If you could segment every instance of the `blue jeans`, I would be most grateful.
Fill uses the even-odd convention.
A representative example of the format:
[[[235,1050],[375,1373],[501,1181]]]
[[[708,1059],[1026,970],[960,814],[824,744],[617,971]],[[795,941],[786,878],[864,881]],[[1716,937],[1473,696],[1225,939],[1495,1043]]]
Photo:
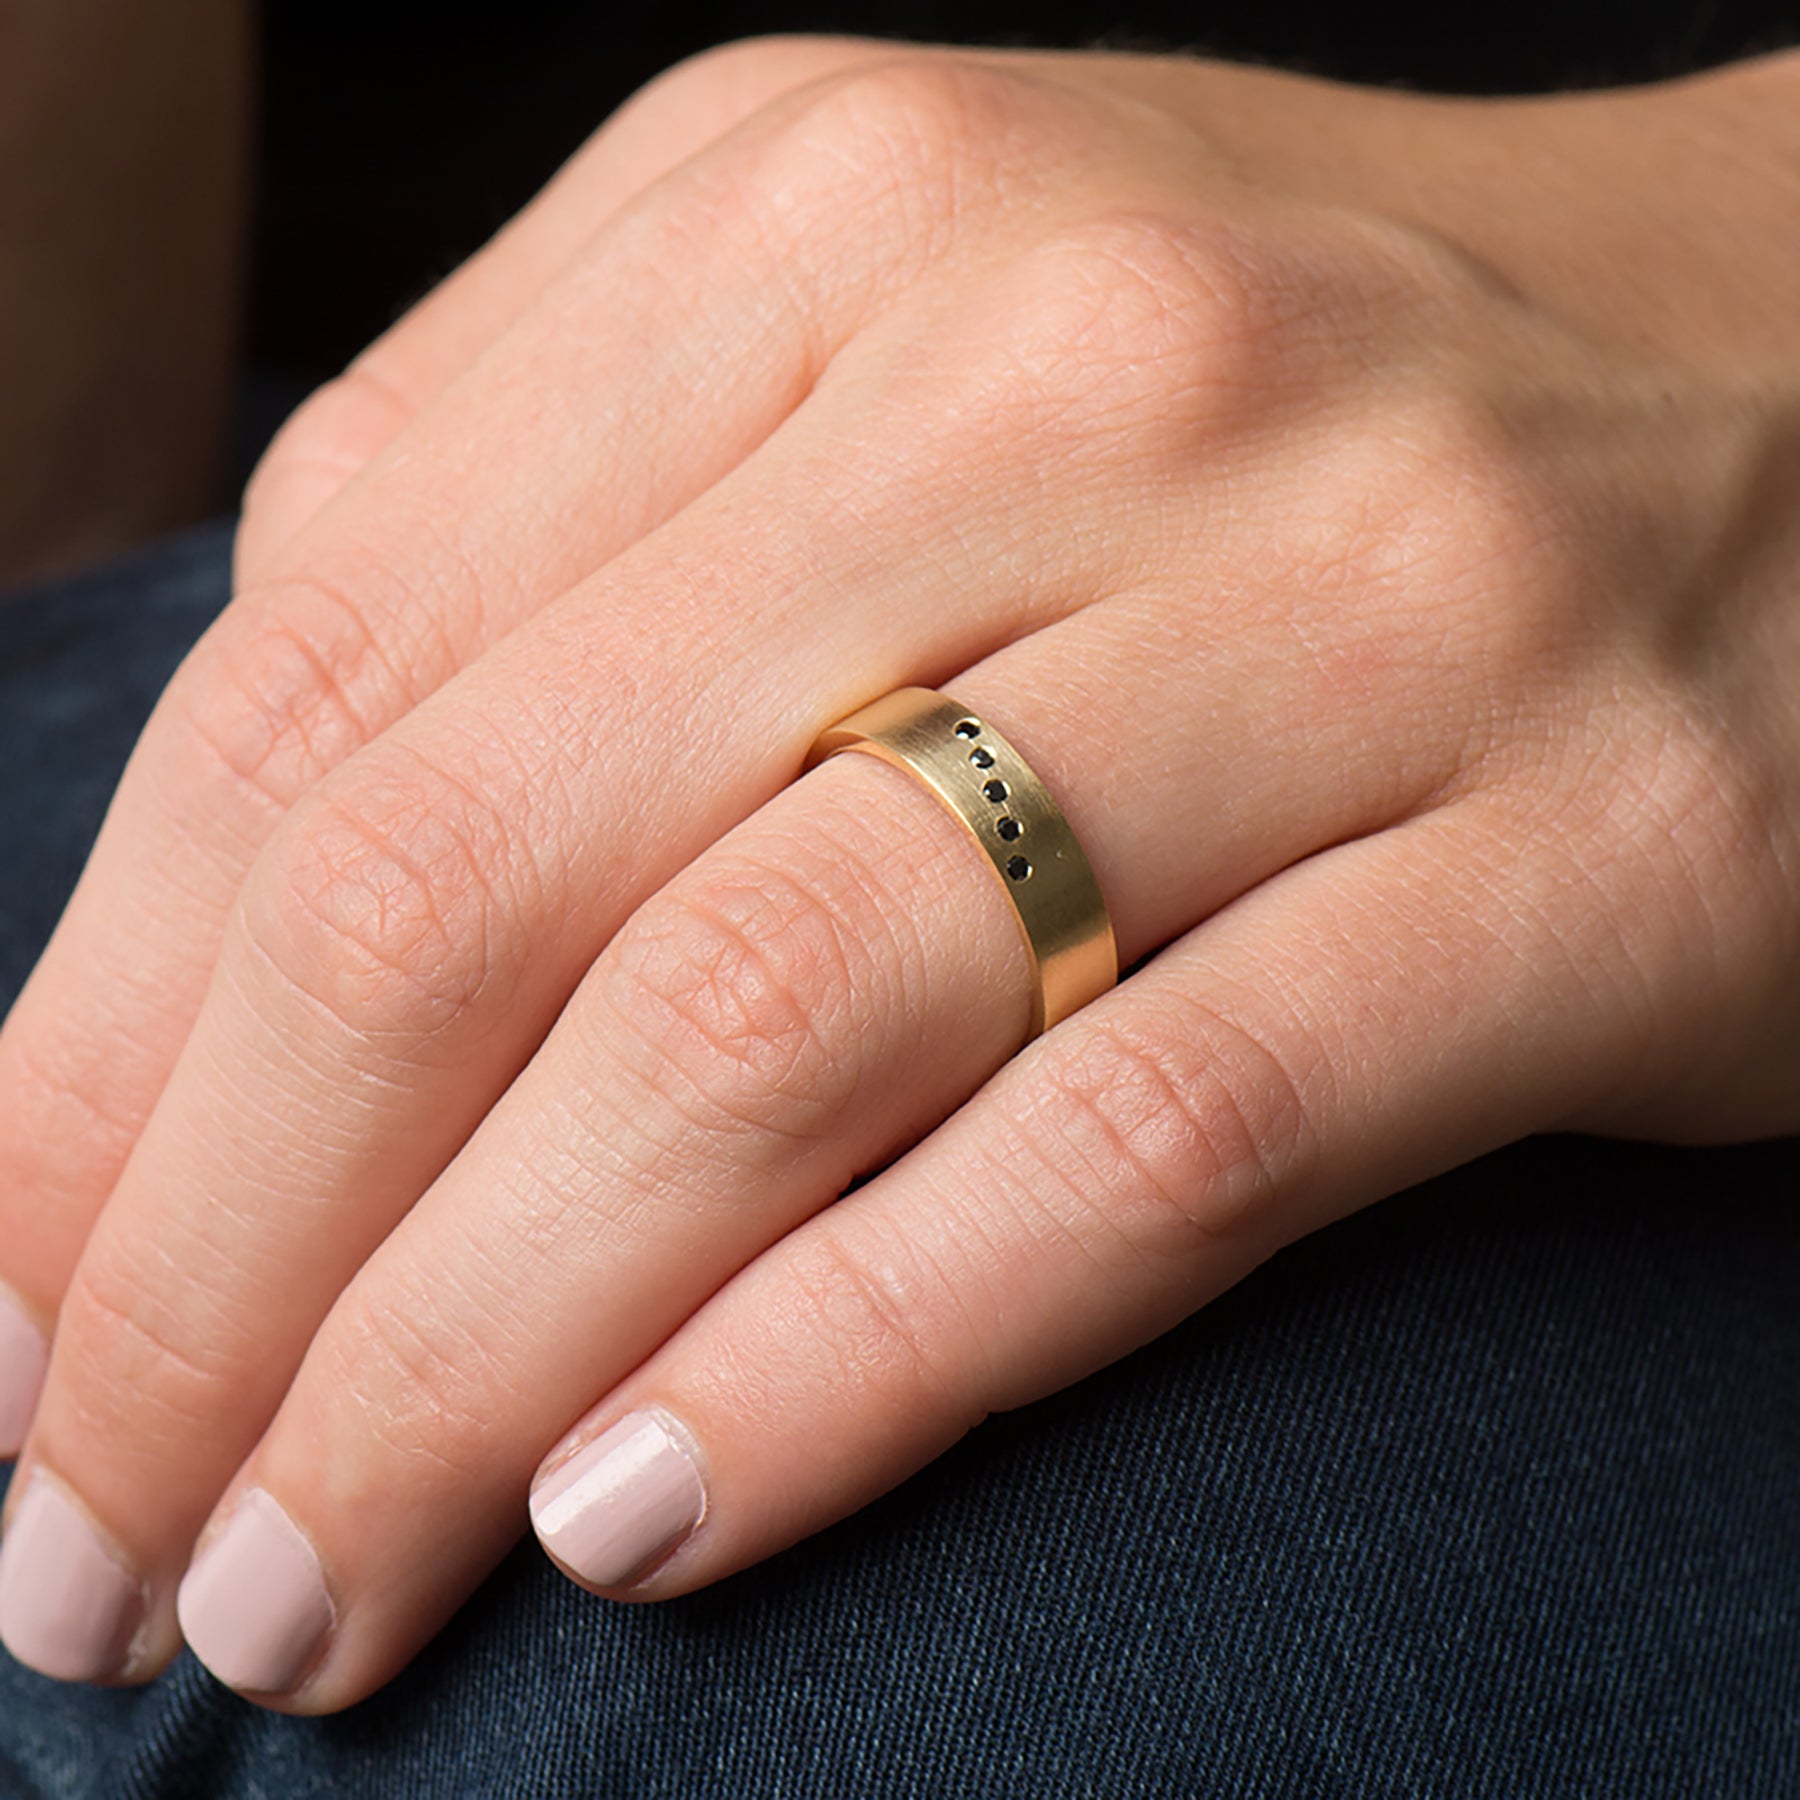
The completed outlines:
[[[1612,1796],[1800,1795],[1800,1141],[1702,1153],[1559,1138],[1521,1144],[1297,1244],[1177,1332],[1060,1396],[990,1422],[904,1489],[809,1543],[700,1595],[658,1606],[624,1607],[586,1597],[523,1546],[398,1682],[346,1715],[312,1722],[268,1715],[218,1688],[189,1657],[142,1691],[64,1689],[0,1659],[0,1789],[8,1796],[691,1796],[714,1800],[876,1796]],[[224,600],[228,536],[221,528],[0,607],[0,1004],[15,991],[55,919],[137,727],[179,655]]]

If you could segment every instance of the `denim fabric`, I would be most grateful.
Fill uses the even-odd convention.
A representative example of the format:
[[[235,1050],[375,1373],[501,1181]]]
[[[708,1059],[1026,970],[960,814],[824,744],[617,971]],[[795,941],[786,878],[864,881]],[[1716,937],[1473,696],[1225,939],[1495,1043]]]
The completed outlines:
[[[524,1546],[400,1681],[344,1717],[300,1722],[262,1713],[216,1687],[189,1657],[141,1692],[63,1689],[0,1659],[0,1788],[7,1796],[613,1796],[765,1800],[860,1796],[1469,1796],[1780,1797],[1800,1789],[1800,1142],[1696,1153],[1563,1139],[1519,1145],[1298,1244],[1179,1331],[1065,1394],[989,1423],[904,1489],[820,1538],[706,1593],[659,1607],[620,1608],[582,1595]],[[224,596],[227,538],[221,530],[0,608],[0,1000],[9,995],[44,939],[155,689]]]

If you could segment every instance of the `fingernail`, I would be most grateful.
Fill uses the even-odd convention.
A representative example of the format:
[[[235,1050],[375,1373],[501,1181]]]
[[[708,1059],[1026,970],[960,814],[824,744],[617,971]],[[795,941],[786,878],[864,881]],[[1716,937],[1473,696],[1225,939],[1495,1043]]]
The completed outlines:
[[[44,1335],[9,1296],[0,1291],[0,1461],[16,1458],[26,1438],[42,1387],[50,1348]]]
[[[195,1560],[179,1588],[177,1614],[189,1647],[221,1682],[241,1692],[279,1694],[293,1691],[310,1671],[336,1620],[317,1554],[280,1505],[265,1490],[246,1490],[228,1522]]]
[[[144,1611],[143,1589],[103,1545],[77,1506],[52,1483],[33,1477],[0,1547],[0,1638],[18,1661],[48,1676],[67,1681],[91,1681],[109,1678],[123,1670]]]
[[[530,1498],[532,1523],[543,1546],[562,1564],[598,1587],[625,1587],[672,1551],[698,1526],[706,1507],[705,1491],[693,1456],[655,1416],[641,1413],[627,1415],[540,1483]]]

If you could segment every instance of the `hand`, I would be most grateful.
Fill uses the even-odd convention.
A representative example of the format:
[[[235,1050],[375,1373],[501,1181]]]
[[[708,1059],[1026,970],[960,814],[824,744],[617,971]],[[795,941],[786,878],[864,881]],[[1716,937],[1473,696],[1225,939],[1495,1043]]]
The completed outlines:
[[[65,1677],[145,1680],[187,1633],[221,1677],[293,1713],[340,1709],[402,1668],[519,1534],[535,1477],[546,1546],[579,1581],[626,1599],[682,1594],[769,1555],[897,1483],[987,1414],[1052,1390],[1167,1328],[1296,1236],[1430,1172],[1547,1125],[1707,1139],[1800,1126],[1800,247],[1793,59],[1646,92],[1486,106],[1374,93],[1166,58],[975,55],[798,39],[740,45],[678,69],[624,110],[522,218],[288,428],[250,493],[235,602],[175,679],[137,751],[77,896],[0,1041],[0,1273],[21,1304],[6,1370],[16,1416],[29,1410],[40,1334],[55,1336],[0,1555],[0,1628],[17,1654]],[[1007,899],[957,825],[906,775],[854,756],[794,780],[820,727],[904,684],[942,686],[1008,734],[1061,801],[1103,881],[1128,978],[1022,1053],[1028,981]]]

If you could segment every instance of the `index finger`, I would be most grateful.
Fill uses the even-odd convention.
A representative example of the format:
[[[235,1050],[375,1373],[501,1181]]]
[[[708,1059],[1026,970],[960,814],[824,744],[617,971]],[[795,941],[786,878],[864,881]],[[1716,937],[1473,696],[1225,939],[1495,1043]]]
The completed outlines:
[[[176,675],[138,747],[69,909],[0,1035],[0,1303],[14,1352],[0,1370],[8,1423],[30,1418],[47,1337],[75,1262],[193,1028],[230,909],[256,856],[299,797],[493,644],[729,474],[791,412],[852,322],[908,276],[911,221],[898,203],[870,205],[891,183],[820,156],[805,127],[810,110],[842,105],[829,91],[760,113],[712,156],[684,166],[618,218],[532,312],[293,544],[264,584],[237,599]],[[811,233],[831,250],[797,260],[823,272],[809,289],[783,261]],[[757,173],[786,210],[780,229],[756,205]]]

